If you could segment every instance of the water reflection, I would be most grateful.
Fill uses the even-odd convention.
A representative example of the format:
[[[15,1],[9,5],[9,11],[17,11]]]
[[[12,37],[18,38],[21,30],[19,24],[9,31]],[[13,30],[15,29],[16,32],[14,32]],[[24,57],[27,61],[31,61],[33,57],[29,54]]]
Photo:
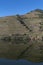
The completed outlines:
[[[39,63],[36,63],[25,60],[12,60],[4,59],[0,59],[0,65],[43,65],[43,62]]]

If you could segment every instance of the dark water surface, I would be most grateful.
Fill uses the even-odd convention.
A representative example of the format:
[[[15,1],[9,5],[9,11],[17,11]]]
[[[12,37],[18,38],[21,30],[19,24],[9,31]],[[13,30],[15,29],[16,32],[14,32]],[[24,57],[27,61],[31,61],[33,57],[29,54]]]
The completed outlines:
[[[0,58],[0,65],[43,65],[43,62],[38,63],[32,62],[25,60],[21,59],[23,60],[19,59],[21,60],[12,60]],[[0,48],[6,47],[5,48],[6,50],[8,43],[3,43],[5,42],[0,41]]]
[[[32,62],[25,60],[12,60],[4,59],[0,59],[0,65],[43,65],[43,62],[39,63]]]

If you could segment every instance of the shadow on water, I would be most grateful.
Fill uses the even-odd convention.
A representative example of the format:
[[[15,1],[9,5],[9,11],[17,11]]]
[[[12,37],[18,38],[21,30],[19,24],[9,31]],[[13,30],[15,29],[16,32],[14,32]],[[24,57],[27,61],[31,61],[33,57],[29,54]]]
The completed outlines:
[[[21,52],[22,53],[18,56],[18,60],[27,50],[28,52],[28,50],[32,45],[31,43],[31,45]]]

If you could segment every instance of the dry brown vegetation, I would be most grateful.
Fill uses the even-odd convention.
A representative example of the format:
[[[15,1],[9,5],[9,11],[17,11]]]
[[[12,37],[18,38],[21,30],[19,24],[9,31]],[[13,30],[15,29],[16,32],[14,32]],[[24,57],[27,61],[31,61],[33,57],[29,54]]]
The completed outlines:
[[[0,18],[0,56],[2,59],[2,57],[6,58],[17,59],[25,59],[30,60],[35,62],[39,62],[42,61],[43,63],[43,10],[37,9],[33,11],[31,11],[31,12],[24,15],[18,15],[18,14],[15,16],[9,16]]]

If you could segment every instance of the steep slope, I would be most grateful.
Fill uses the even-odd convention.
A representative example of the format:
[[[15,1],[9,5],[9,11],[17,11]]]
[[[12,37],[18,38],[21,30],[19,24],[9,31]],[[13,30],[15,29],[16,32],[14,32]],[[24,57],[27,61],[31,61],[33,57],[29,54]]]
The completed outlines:
[[[4,16],[1,20],[0,18],[0,35],[5,35],[6,34],[7,35],[17,33],[23,33],[21,34],[26,33],[29,31],[22,25],[21,24],[17,19],[16,16],[12,16],[10,17],[5,17],[4,19]]]
[[[39,35],[40,36],[41,35],[42,37],[43,33],[43,28],[42,24],[39,23],[42,23],[43,19],[43,10],[37,9],[32,11],[31,12],[24,15],[22,15],[20,16],[19,14],[20,17],[18,21],[18,16],[9,16],[0,18],[0,35],[5,35],[6,34],[7,35],[17,33],[23,33],[21,34],[27,33],[25,34],[29,33],[28,34],[34,33],[31,35],[35,36],[33,35]],[[20,19],[20,18],[21,18],[22,19]],[[20,21],[21,20],[21,23]],[[40,35],[40,33],[41,33],[41,34]]]
[[[43,23],[43,10],[37,9],[32,11],[33,11],[22,16],[22,18],[24,18],[24,21],[26,25],[28,26],[29,30],[32,30],[33,33],[32,35],[34,36],[34,33],[36,35],[42,36],[43,35],[43,27],[42,24],[39,23]],[[42,27],[40,28],[40,27]],[[41,29],[42,28],[42,29]]]
[[[43,62],[43,10],[37,9],[35,10],[34,10],[24,15],[23,15],[9,16],[0,18],[0,57],[3,58],[19,59],[25,59],[30,60],[36,62]],[[1,37],[2,36],[4,37]]]

